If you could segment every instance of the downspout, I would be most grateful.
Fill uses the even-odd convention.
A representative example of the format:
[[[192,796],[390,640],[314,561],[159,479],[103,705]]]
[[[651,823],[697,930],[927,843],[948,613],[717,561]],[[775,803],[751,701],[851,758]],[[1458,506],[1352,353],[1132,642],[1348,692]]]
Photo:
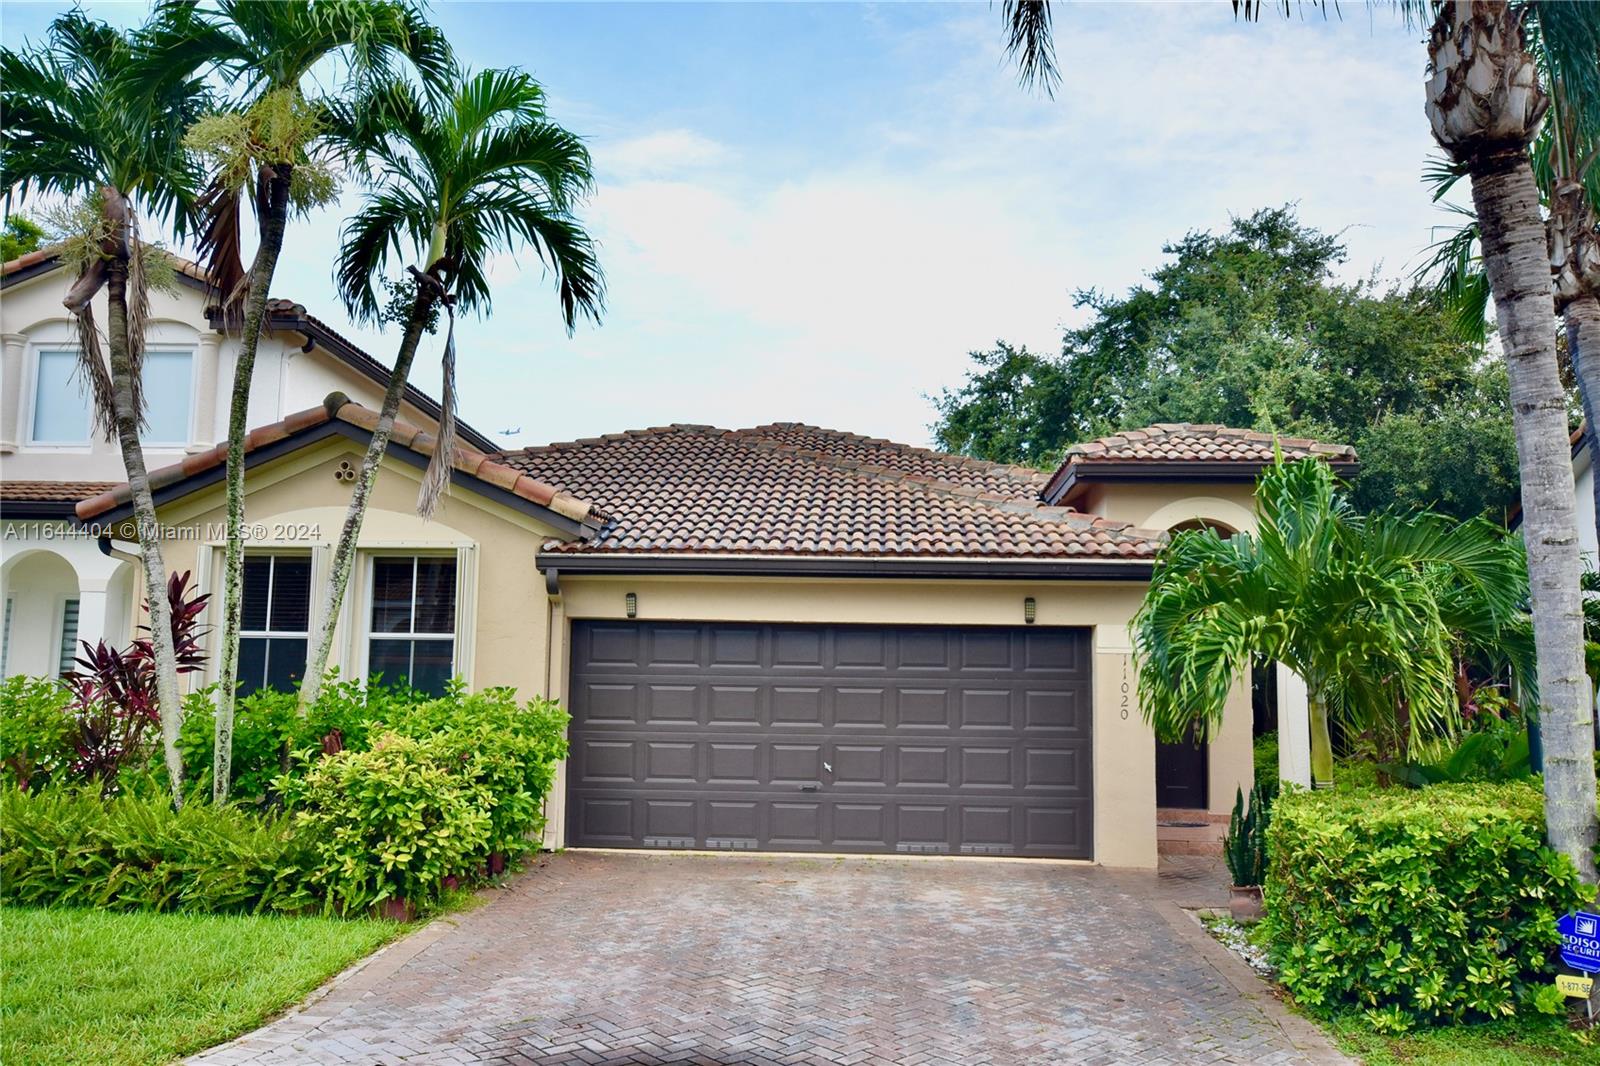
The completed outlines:
[[[558,569],[553,566],[544,571],[547,597],[546,610],[546,644],[544,656],[544,673],[542,694],[545,700],[552,699],[551,686],[553,670],[552,659],[556,645],[554,638],[555,609],[561,598],[560,582]],[[555,792],[555,781],[547,792],[541,806],[541,813],[548,835],[550,798]],[[564,791],[565,762],[559,776]]]
[[[97,540],[98,547],[102,554],[108,557],[135,564],[142,564],[142,555],[116,548],[112,545],[112,536],[108,534],[101,534]]]

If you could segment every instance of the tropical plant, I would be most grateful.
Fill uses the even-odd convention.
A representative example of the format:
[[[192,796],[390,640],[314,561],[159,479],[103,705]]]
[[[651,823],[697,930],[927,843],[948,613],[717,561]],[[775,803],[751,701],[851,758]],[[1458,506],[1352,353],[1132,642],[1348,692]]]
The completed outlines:
[[[142,755],[144,731],[148,725],[160,725],[158,670],[152,635],[136,638],[127,650],[119,651],[102,639],[94,645],[81,641],[83,654],[75,660],[78,669],[62,676],[72,695],[73,745],[72,776],[97,783],[107,795],[118,790],[121,769]],[[191,674],[202,670],[206,659],[201,641],[205,631],[198,621],[211,597],[189,591],[190,572],[172,575],[166,586],[166,615],[170,620],[169,639],[173,648],[177,675]],[[149,635],[149,627],[141,625],[141,631]],[[157,614],[146,605],[152,620]]]
[[[61,259],[77,278],[64,301],[78,328],[80,377],[89,384],[98,429],[119,446],[131,493],[147,601],[150,605],[155,678],[162,735],[176,805],[182,803],[181,762],[175,745],[182,707],[165,592],[166,576],[154,503],[139,435],[145,417],[141,383],[149,282],[168,260],[140,237],[139,211],[168,224],[181,236],[186,232],[199,175],[181,144],[182,131],[203,113],[207,98],[201,81],[176,70],[141,80],[138,42],[76,10],[54,19],[44,45],[21,50],[0,49],[0,107],[6,118],[0,133],[0,182],[7,202],[34,194],[55,194],[72,199],[77,207],[62,216],[70,228],[59,234]],[[109,305],[104,346],[91,301],[104,289]]]
[[[1267,830],[1270,823],[1271,806],[1279,790],[1275,780],[1256,781],[1247,803],[1242,789],[1236,789],[1236,802],[1230,816],[1229,827],[1224,839],[1224,855],[1234,885],[1242,887],[1261,886],[1264,880],[1267,860]]]
[[[1319,786],[1332,783],[1331,717],[1348,732],[1376,735],[1400,752],[1422,748],[1454,732],[1461,713],[1454,690],[1458,649],[1464,644],[1489,655],[1516,628],[1527,592],[1519,546],[1483,519],[1460,523],[1435,515],[1357,514],[1338,491],[1332,471],[1318,459],[1270,466],[1258,481],[1259,531],[1224,538],[1212,529],[1178,531],[1163,550],[1133,627],[1141,707],[1161,740],[1177,740],[1196,726],[1209,733],[1219,727],[1228,693],[1256,657],[1282,662],[1306,680],[1310,710],[1313,778]],[[1451,628],[1469,610],[1477,616],[1470,631]]]
[[[1551,250],[1528,146],[1539,134],[1550,103],[1529,38],[1571,36],[1551,49],[1569,59],[1559,88],[1567,104],[1590,116],[1600,104],[1593,46],[1596,5],[1555,0],[1399,0],[1405,18],[1432,21],[1427,44],[1426,110],[1435,140],[1450,160],[1469,179],[1487,279],[1503,344],[1516,432],[1528,573],[1534,590],[1534,624],[1545,749],[1546,820],[1551,845],[1573,860],[1586,883],[1599,881],[1593,852],[1597,841],[1594,711],[1584,664],[1575,487],[1552,319]],[[1025,84],[1049,83],[1053,62],[1047,1],[1007,4],[1008,52],[1018,59]],[[1583,247],[1592,247],[1592,219],[1577,215],[1559,221],[1560,239],[1579,257],[1582,272],[1590,269]],[[1233,0],[1234,11],[1247,19],[1259,18],[1267,0]],[[1270,6],[1288,16],[1295,7],[1286,0],[1271,0]],[[1326,13],[1326,0],[1309,0]]]
[[[416,288],[378,419],[354,485],[309,654],[302,691],[302,708],[317,699],[369,497],[390,437],[416,351],[430,317],[442,306],[452,321],[443,352],[442,410],[435,448],[418,500],[418,512],[429,518],[449,478],[455,440],[454,310],[486,311],[492,302],[487,269],[490,254],[530,246],[555,279],[562,319],[570,332],[581,315],[598,322],[603,302],[603,285],[592,242],[574,212],[593,182],[589,154],[580,139],[548,119],[544,91],[532,77],[518,70],[489,70],[462,78],[450,94],[427,98],[405,83],[392,82],[339,110],[335,121],[355,163],[382,171],[363,208],[347,223],[335,273],[346,307],[357,321],[375,322],[383,310],[374,281],[393,260],[421,252],[420,264],[407,267]]]
[[[407,58],[425,79],[441,80],[452,64],[448,43],[409,0],[217,0],[204,6],[167,0],[146,34],[145,68],[156,76],[168,69],[219,71],[236,90],[223,109],[207,115],[187,130],[185,144],[209,162],[208,184],[197,205],[200,216],[199,252],[223,322],[242,331],[231,392],[228,434],[224,584],[214,727],[214,801],[227,799],[242,616],[244,483],[244,449],[253,369],[267,302],[291,212],[303,212],[332,199],[337,189],[325,139],[330,101],[306,90],[312,69],[333,60],[345,67],[354,82],[390,76],[395,61]],[[258,228],[257,250],[247,273],[242,262],[241,213],[248,199]]]

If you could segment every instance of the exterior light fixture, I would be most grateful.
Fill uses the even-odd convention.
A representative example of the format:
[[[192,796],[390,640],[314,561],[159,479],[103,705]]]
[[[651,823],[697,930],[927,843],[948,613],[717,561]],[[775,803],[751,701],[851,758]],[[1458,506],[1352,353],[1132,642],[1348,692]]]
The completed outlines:
[[[1034,624],[1036,620],[1036,601],[1034,597],[1026,597],[1024,600],[1024,619],[1026,624]]]
[[[633,592],[629,592],[625,594],[625,610],[627,618],[632,619],[637,616],[637,595]]]

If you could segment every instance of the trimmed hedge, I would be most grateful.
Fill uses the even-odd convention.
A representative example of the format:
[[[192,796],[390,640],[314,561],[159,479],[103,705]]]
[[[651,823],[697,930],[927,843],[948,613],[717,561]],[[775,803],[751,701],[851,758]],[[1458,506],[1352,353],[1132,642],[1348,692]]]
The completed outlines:
[[[129,794],[105,801],[92,788],[58,784],[42,789],[0,788],[0,898],[8,902],[81,904],[126,909],[213,911],[316,910],[350,915],[394,899],[425,910],[453,880],[468,883],[537,847],[545,797],[566,750],[566,711],[546,700],[518,704],[510,688],[471,694],[458,685],[438,699],[340,684],[304,718],[295,713],[293,696],[262,695],[241,703],[235,802],[217,809],[204,800],[210,789],[196,789],[181,813],[171,810],[159,771],[133,781]],[[185,755],[209,771],[210,706],[203,697],[191,698]]]
[[[1555,918],[1586,901],[1571,861],[1544,845],[1543,799],[1535,784],[1438,785],[1417,791],[1290,792],[1277,802],[1268,836],[1269,869],[1265,891],[1265,928],[1284,984],[1303,1005],[1316,1009],[1358,1008],[1380,1030],[1401,1031],[1420,1021],[1458,1022],[1513,1015],[1520,1009],[1559,1011],[1561,998],[1550,985],[1558,943]]]

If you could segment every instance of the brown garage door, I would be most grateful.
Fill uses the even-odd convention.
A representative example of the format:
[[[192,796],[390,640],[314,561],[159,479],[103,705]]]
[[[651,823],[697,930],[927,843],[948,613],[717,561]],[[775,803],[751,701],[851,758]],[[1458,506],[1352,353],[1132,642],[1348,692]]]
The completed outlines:
[[[573,623],[571,762],[569,768],[569,844],[590,846],[976,854],[1089,858],[1092,852],[1090,655],[1087,630],[578,622]]]

